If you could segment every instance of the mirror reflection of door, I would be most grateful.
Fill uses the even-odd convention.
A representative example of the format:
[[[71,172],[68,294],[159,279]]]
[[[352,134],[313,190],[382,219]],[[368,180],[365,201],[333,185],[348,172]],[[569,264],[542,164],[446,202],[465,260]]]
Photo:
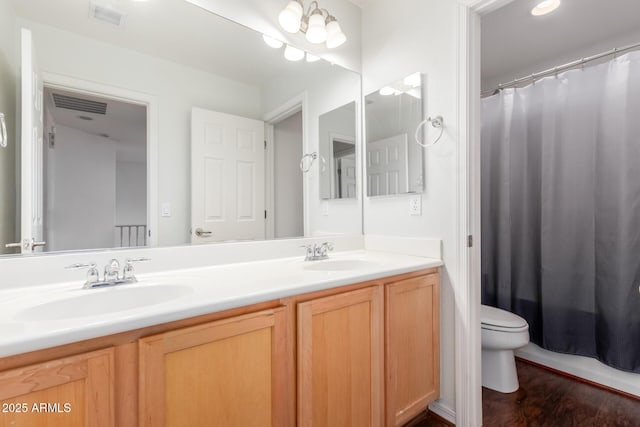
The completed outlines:
[[[331,148],[331,185],[334,198],[352,198],[356,197],[356,161],[355,138],[342,135],[330,134]]]
[[[100,248],[145,246],[147,241],[147,110],[146,106],[53,87],[44,87],[44,142],[43,171],[44,181],[43,194],[45,210],[44,215],[44,237],[47,243],[45,250],[52,251]]]
[[[356,182],[357,178],[356,157],[356,102],[351,102],[320,115],[319,124],[319,144],[321,160],[328,162],[326,166],[321,167],[320,176],[320,195],[322,199],[334,199],[357,198],[357,189]]]

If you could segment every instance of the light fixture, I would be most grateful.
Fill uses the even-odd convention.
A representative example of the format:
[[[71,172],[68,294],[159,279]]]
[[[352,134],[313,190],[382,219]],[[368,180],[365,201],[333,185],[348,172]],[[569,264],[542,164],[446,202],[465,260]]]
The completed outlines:
[[[280,13],[278,17],[278,20],[280,24],[287,32],[294,33],[298,32],[300,29],[304,12],[303,8],[303,4],[298,0],[291,0],[287,5]]]
[[[306,61],[310,63],[315,62],[320,60],[321,58],[315,55],[311,54],[307,52],[306,55]]]
[[[305,52],[302,50],[296,48],[289,45],[287,45],[284,52],[284,56],[287,60],[292,61],[299,61],[305,57]]]
[[[326,43],[326,47],[330,49],[335,48],[346,42],[346,36],[343,32],[336,18],[329,13],[326,9],[320,8],[317,1],[312,1],[306,13],[304,11],[304,6],[301,0],[291,0],[278,16],[278,20],[281,26],[287,31],[291,33],[301,32],[306,35],[306,39],[311,43],[317,44]]]
[[[531,11],[532,16],[542,16],[550,13],[556,10],[561,4],[561,0],[546,0],[539,2]]]
[[[262,35],[264,41],[268,46],[272,48],[277,49],[281,48],[284,44],[282,41],[276,39],[269,36],[263,34],[263,37]]]
[[[379,94],[383,96],[389,96],[395,94],[396,90],[394,88],[387,86],[385,86],[379,90]]]
[[[421,77],[420,73],[417,72],[408,76],[403,79],[403,84],[412,88],[415,88],[421,85]]]

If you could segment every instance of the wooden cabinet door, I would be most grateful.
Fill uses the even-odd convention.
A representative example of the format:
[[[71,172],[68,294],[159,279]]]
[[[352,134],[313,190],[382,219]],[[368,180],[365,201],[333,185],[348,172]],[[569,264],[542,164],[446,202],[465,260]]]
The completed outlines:
[[[114,363],[113,349],[105,349],[97,351],[0,372],[0,427],[33,427],[37,426],[58,427],[114,427],[113,383]]]
[[[382,291],[380,285],[363,289],[308,301],[298,304],[298,426],[381,426],[383,421],[383,391],[382,364],[383,346]]]
[[[385,296],[385,332],[386,410],[387,426],[401,426],[424,410],[428,404],[439,396],[439,274],[428,275],[404,280],[386,285]]]
[[[166,427],[181,426],[202,426],[247,427],[286,426],[285,399],[286,378],[285,326],[284,309],[277,308],[182,329],[144,338],[139,341],[140,376],[139,380],[140,426]]]

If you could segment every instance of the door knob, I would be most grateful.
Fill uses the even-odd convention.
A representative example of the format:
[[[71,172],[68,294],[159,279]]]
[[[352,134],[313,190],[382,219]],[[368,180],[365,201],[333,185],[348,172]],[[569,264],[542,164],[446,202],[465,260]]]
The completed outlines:
[[[213,232],[204,230],[202,228],[198,227],[195,231],[195,235],[198,237],[204,238],[209,237],[213,234]]]

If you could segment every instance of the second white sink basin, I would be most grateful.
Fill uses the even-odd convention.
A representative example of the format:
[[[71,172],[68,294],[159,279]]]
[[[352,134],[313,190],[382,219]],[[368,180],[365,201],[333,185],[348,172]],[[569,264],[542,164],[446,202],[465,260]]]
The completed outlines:
[[[369,261],[355,259],[335,260],[328,259],[330,260],[316,261],[312,261],[303,267],[305,270],[318,271],[343,271],[358,270],[373,267],[377,265],[376,263]]]
[[[124,311],[162,303],[193,293],[193,289],[187,286],[166,284],[160,285],[146,285],[142,286],[130,285],[121,285],[110,288],[79,290],[68,298],[61,299],[32,306],[17,313],[14,319],[20,321],[44,321],[86,317]]]

